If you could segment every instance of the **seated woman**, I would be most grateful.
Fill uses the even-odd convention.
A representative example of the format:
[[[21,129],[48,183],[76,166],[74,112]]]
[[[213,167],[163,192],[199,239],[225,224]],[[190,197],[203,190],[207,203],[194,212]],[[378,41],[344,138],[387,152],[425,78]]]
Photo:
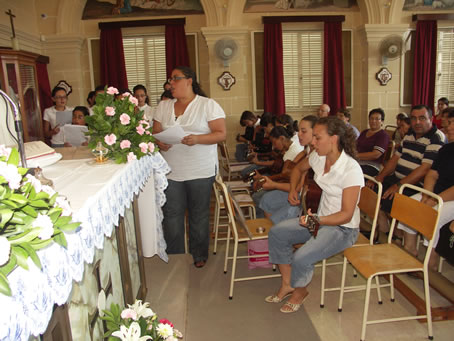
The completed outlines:
[[[297,217],[301,210],[300,205],[291,205],[288,201],[288,193],[290,190],[290,183],[273,181],[271,177],[264,177],[265,181],[262,186],[267,191],[263,196],[259,204],[259,206],[264,212],[265,217],[269,218],[276,224],[284,220]],[[300,153],[294,160],[295,164],[301,162],[314,150],[310,146],[313,139],[313,128],[318,119],[316,116],[308,115],[303,118],[300,122],[298,132],[299,144],[304,147],[304,153]],[[302,185],[302,180],[297,187],[297,191],[300,192]],[[305,176],[300,178],[304,180]]]
[[[379,173],[381,165],[383,161],[384,154],[388,147],[389,141],[389,136],[382,128],[382,122],[384,121],[385,115],[384,111],[380,108],[370,110],[369,115],[369,124],[370,128],[363,131],[357,139],[357,149],[358,153],[357,157],[364,174],[375,176]]]
[[[307,227],[307,216],[286,220],[272,227],[269,233],[269,252],[270,262],[278,265],[282,275],[281,285],[276,294],[266,297],[265,301],[271,303],[280,303],[284,298],[291,296],[288,300],[279,310],[284,313],[296,312],[301,306],[308,295],[307,287],[311,280],[315,264],[320,261],[338,253],[351,246],[356,242],[359,231],[360,212],[357,205],[359,200],[360,190],[364,185],[363,173],[356,159],[356,140],[353,132],[338,117],[323,117],[314,126],[314,143],[315,152],[295,167],[300,175],[312,168],[314,172],[314,180],[323,190],[317,215],[308,210],[308,215],[317,220],[320,224],[317,237],[313,238]],[[291,204],[295,205],[299,203],[297,188],[300,180],[293,171],[291,181],[291,187],[288,198]],[[294,252],[293,244],[303,243],[305,244]]]
[[[429,268],[436,271],[439,258],[435,251],[438,241],[440,228],[454,219],[454,111],[450,111],[448,119],[448,125],[447,130],[449,143],[442,146],[438,152],[437,156],[424,180],[424,188],[437,194],[442,197],[444,204],[437,227],[433,248],[429,262]],[[399,223],[397,228],[404,231],[404,248],[411,254],[417,257],[417,236],[415,231],[407,226]],[[411,197],[432,206],[436,204],[432,199],[418,193]]]
[[[85,117],[90,116],[89,111],[87,107],[83,106],[76,106],[73,111],[72,116],[72,125],[85,126],[86,126]],[[88,144],[88,136],[85,136],[85,138],[79,140],[77,144],[76,143],[72,144],[68,142],[67,143],[66,131],[64,131],[64,146],[66,147],[79,146],[87,146]],[[62,128],[66,129],[66,125]]]
[[[445,109],[449,107],[449,102],[448,98],[444,97],[442,97],[438,99],[437,104],[437,111],[433,118],[433,124],[437,126],[438,130],[442,128],[442,114],[444,110]]]
[[[249,145],[253,140],[254,136],[255,129],[260,123],[260,117],[255,115],[250,111],[244,111],[241,116],[240,121],[240,126],[245,127],[245,133],[242,135],[238,134],[236,138],[237,142],[240,142],[236,146],[235,159],[240,162],[245,161],[248,153]]]

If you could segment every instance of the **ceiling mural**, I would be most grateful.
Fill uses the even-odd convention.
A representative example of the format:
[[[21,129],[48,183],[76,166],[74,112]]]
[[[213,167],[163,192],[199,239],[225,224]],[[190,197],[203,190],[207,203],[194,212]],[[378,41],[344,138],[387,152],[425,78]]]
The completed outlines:
[[[409,11],[434,10],[450,10],[454,9],[454,0],[405,0],[404,6],[403,9]]]
[[[303,10],[322,11],[328,11],[358,8],[356,0],[247,0],[245,6],[244,12],[262,12],[290,10],[294,10],[299,11]]]
[[[149,16],[172,15],[178,15],[199,14],[204,13],[200,0],[87,0],[83,13],[82,19],[94,19],[124,16],[128,17],[137,16]]]

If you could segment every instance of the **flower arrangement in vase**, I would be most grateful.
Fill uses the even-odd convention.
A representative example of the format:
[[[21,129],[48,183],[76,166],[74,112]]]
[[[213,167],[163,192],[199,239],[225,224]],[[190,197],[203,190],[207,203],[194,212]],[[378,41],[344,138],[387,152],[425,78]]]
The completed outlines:
[[[103,310],[99,317],[106,322],[108,330],[104,335],[108,340],[137,341],[153,340],[154,341],[177,341],[177,339],[182,338],[182,334],[174,328],[172,323],[166,319],[158,319],[157,315],[149,307],[149,302],[142,303],[142,300],[136,300],[134,304],[129,306],[120,312],[120,307],[112,302],[110,310]]]
[[[121,163],[130,162],[140,158],[148,154],[156,152],[158,149],[154,142],[155,140],[151,133],[151,128],[149,122],[143,118],[144,112],[137,110],[138,100],[129,93],[125,93],[118,96],[118,90],[113,87],[108,87],[105,92],[97,95],[96,100],[96,104],[93,108],[94,115],[86,117],[86,122],[88,126],[88,131],[86,134],[90,136],[90,140],[88,146],[93,150],[96,155],[96,159],[102,162],[108,157],[115,160],[116,163]],[[101,150],[101,158],[99,156]]]
[[[70,232],[77,228],[81,223],[72,222],[71,211],[68,201],[47,185],[43,185],[37,178],[27,173],[28,169],[19,167],[19,154],[16,149],[6,148],[1,144],[0,149],[0,293],[10,296],[12,294],[7,275],[18,266],[28,270],[28,258],[30,258],[38,268],[42,268],[40,260],[36,251],[54,242],[66,247],[67,243],[64,232]]]

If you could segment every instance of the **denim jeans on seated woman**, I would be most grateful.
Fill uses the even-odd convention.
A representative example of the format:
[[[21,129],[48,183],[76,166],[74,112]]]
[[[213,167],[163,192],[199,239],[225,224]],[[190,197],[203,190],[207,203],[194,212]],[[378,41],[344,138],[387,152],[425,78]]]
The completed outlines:
[[[184,221],[186,209],[188,211],[189,233],[189,251],[192,255],[195,262],[207,260],[208,256],[209,240],[209,228],[210,206],[211,191],[215,177],[213,177],[183,181],[178,181],[168,180],[168,186],[165,191],[166,197],[166,203],[163,207],[164,218],[163,223],[163,227],[164,237],[167,244],[166,252],[170,254],[177,254],[185,252],[184,245],[184,230],[185,226]]]
[[[270,229],[269,236],[269,255],[270,263],[277,264],[291,264],[291,280],[290,284],[294,288],[306,287],[311,281],[315,264],[340,252],[351,246],[356,242],[360,228],[351,228],[340,226],[320,226],[317,237],[313,238],[307,228],[304,227],[299,224],[299,218],[284,220]],[[293,251],[293,244],[305,243],[304,245],[295,251]]]
[[[288,200],[288,192],[283,191],[279,190],[271,190],[266,192],[261,199],[259,205],[260,209],[267,213],[271,215],[270,218],[272,220],[273,224],[277,224],[282,221],[285,220],[298,217],[301,212],[301,205],[291,205]]]

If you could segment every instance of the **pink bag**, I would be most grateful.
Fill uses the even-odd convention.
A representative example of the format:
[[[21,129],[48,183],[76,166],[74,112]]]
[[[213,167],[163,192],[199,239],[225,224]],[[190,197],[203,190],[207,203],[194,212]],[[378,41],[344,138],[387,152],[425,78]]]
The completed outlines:
[[[258,240],[248,241],[248,255],[253,256],[251,255],[256,255],[259,257],[253,257],[248,259],[248,269],[261,268],[271,268],[272,264],[269,263],[268,248],[268,241],[269,240],[265,239]]]

